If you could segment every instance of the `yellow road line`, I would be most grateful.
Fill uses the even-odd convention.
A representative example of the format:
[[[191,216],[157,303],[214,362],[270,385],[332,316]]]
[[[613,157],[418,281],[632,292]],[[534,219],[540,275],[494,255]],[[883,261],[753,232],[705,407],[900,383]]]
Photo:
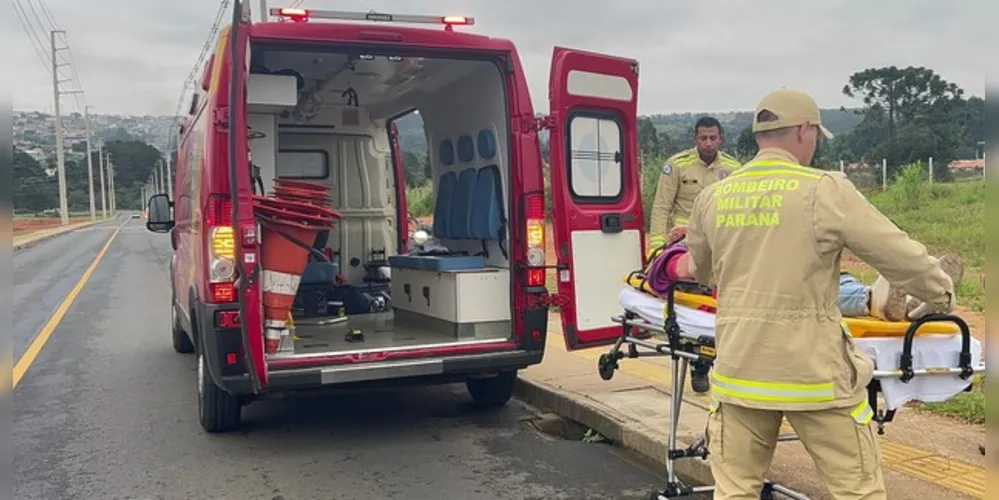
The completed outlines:
[[[985,470],[979,467],[894,442],[879,436],[884,466],[912,477],[978,498],[985,498]],[[671,381],[671,372],[668,367],[639,359],[626,359],[619,362],[619,371],[643,380],[668,387]],[[548,348],[554,348],[562,352],[566,352],[559,323],[549,322]],[[570,352],[575,356],[592,362],[595,376],[597,371],[596,360],[609,348],[591,348]],[[707,397],[689,393],[685,390],[685,401],[706,408]],[[781,432],[793,432],[789,425],[785,423]],[[703,397],[705,401],[690,401],[691,397],[699,399]]]
[[[117,227],[108,239],[106,243],[75,286],[69,293],[43,328],[37,335],[26,351],[14,366],[13,373],[12,389],[15,389],[41,351],[56,328],[87,282],[110,247],[120,230],[128,221]]]

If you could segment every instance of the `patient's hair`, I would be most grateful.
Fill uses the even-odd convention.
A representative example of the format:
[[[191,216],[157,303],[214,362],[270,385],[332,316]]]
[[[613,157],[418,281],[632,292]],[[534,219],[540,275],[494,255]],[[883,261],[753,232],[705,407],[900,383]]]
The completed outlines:
[[[754,133],[756,140],[771,140],[780,138],[794,130],[793,126],[779,129],[757,132]],[[762,110],[757,114],[756,121],[759,123],[773,122],[779,119],[776,114],[768,110]]]

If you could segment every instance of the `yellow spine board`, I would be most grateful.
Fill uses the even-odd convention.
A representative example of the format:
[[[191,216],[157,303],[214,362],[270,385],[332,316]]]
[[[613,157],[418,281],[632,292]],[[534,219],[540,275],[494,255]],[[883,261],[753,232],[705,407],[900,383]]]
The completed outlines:
[[[852,336],[856,338],[875,337],[900,337],[904,336],[911,323],[907,322],[893,322],[885,321],[872,317],[848,317],[843,319],[848,326]],[[703,306],[717,309],[717,301],[711,296],[681,292],[675,292],[675,300],[677,304],[696,309]],[[959,327],[952,323],[932,323],[921,326],[916,336],[948,334],[956,335],[960,333]],[[650,295],[656,295],[640,275],[633,274],[625,278],[625,282],[638,290]]]

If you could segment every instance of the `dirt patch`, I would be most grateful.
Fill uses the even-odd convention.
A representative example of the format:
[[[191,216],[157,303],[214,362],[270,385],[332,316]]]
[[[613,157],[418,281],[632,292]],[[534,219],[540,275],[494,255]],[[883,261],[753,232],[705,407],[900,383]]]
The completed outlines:
[[[13,231],[15,235],[23,235],[42,230],[58,227],[61,225],[61,219],[57,218],[31,218],[29,219],[15,219],[13,222]],[[76,224],[90,221],[89,217],[69,218],[69,224]]]

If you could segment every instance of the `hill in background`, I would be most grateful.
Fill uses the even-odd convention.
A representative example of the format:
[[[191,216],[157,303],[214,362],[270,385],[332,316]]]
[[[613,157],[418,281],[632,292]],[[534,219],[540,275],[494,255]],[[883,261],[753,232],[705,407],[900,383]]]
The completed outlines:
[[[106,141],[119,140],[138,140],[160,146],[166,143],[172,118],[167,116],[137,116],[93,115],[94,131],[98,138]],[[41,160],[54,152],[53,116],[39,112],[15,112],[14,129],[14,139],[17,146]],[[653,122],[660,133],[665,133],[674,140],[684,142],[692,133],[692,128],[697,119],[705,114],[693,113],[659,114],[647,116]],[[410,114],[397,121],[402,149],[422,159],[427,153],[427,142],[420,116]],[[862,116],[852,110],[826,109],[822,111],[824,124],[836,135],[849,131],[862,120]],[[713,114],[723,125],[729,138],[730,146],[734,143],[740,131],[751,123],[752,111],[738,111]],[[67,129],[66,142],[68,146],[85,138],[85,127],[81,116],[73,114],[63,119]],[[547,144],[547,134],[542,134],[542,142]]]
[[[658,114],[641,117],[651,119],[658,132],[667,134],[671,139],[686,144],[692,136],[693,126],[700,117],[708,115],[713,116],[721,122],[726,133],[728,145],[732,147],[743,129],[751,124],[752,111],[736,111],[723,113],[692,113]],[[397,121],[402,149],[407,152],[413,153],[422,158],[427,152],[427,145],[421,118],[416,115],[407,115]],[[821,113],[824,124],[836,135],[847,133],[863,120],[863,115],[852,109],[823,109]],[[542,142],[547,144],[547,134],[542,134]]]
[[[648,116],[656,127],[659,132],[664,132],[674,139],[692,137],[694,123],[702,116],[713,116],[721,122],[728,138],[734,141],[742,130],[751,124],[753,111],[736,111],[723,113],[693,113],[657,114]],[[821,112],[823,123],[833,134],[839,135],[850,131],[863,120],[863,116],[858,110],[850,109],[823,109]]]

